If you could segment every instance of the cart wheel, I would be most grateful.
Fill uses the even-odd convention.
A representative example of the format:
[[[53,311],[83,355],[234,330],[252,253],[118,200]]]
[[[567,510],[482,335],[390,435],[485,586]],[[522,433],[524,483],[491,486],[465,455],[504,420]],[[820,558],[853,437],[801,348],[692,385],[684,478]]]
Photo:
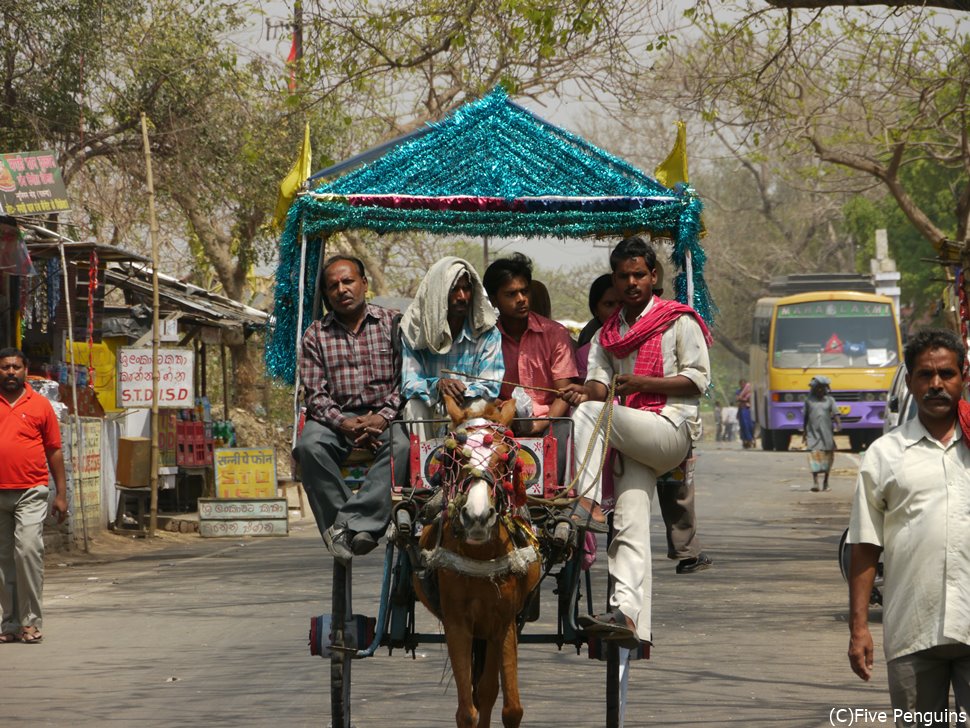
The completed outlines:
[[[340,649],[334,649],[331,653],[330,689],[331,695],[331,728],[351,728],[350,696],[352,656],[350,652]],[[345,565],[334,559],[332,591],[332,614],[333,646],[342,647],[345,643],[345,632],[347,615],[352,614],[352,595],[351,588],[352,570],[351,565]]]

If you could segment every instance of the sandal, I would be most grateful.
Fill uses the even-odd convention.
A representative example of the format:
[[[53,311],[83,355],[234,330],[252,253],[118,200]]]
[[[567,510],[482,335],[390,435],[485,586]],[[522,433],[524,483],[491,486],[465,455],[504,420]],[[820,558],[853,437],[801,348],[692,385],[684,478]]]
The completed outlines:
[[[35,626],[28,626],[21,629],[19,637],[21,642],[28,644],[40,643],[43,638],[41,631]]]
[[[0,644],[6,644],[18,642],[20,641],[18,634],[12,633],[2,633],[0,636]]]
[[[588,634],[594,634],[608,640],[627,640],[636,639],[635,628],[632,621],[618,609],[614,609],[614,611],[599,615],[584,615],[578,618],[578,625]]]
[[[602,533],[604,534],[609,532],[609,526],[607,522],[594,519],[592,512],[592,508],[588,509],[579,500],[573,507],[570,513],[570,517],[576,524],[581,529],[597,533]]]

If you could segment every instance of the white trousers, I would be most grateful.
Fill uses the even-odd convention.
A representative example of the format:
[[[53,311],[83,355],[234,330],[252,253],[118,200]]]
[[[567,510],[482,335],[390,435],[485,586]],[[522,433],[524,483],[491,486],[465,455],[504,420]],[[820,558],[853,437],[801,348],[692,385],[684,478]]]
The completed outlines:
[[[651,642],[652,569],[649,525],[653,498],[658,476],[674,468],[685,459],[691,444],[687,423],[677,427],[659,414],[616,405],[613,410],[610,445],[621,454],[614,466],[615,503],[613,521],[615,534],[608,550],[608,570],[616,582],[610,605],[636,622],[638,639]],[[574,410],[575,465],[578,470],[591,440],[594,444],[587,466],[580,474],[576,491],[600,503],[603,494],[599,468],[605,446],[605,426],[594,432],[596,422],[604,406],[603,402],[584,402]]]

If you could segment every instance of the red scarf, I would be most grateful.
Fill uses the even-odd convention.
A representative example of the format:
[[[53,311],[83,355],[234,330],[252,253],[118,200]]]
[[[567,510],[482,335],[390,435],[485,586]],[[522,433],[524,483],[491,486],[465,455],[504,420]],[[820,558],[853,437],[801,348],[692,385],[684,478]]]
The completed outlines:
[[[962,431],[965,445],[970,446],[970,402],[960,399],[958,402],[957,412],[959,425]]]
[[[708,347],[712,342],[712,337],[707,326],[694,309],[675,301],[656,298],[650,310],[634,323],[625,335],[620,335],[622,308],[618,308],[601,329],[599,340],[604,349],[617,358],[624,358],[637,351],[633,374],[639,376],[664,377],[664,372],[661,342],[662,334],[682,315],[691,315],[700,326]],[[627,398],[626,406],[647,411],[659,412],[666,403],[666,395],[657,393],[636,393]]]

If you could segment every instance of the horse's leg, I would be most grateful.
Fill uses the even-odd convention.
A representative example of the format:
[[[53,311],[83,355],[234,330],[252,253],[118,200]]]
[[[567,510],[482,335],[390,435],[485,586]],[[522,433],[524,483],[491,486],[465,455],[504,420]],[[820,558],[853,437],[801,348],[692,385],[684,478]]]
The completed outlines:
[[[500,665],[501,669],[503,700],[502,720],[504,728],[519,728],[523,715],[523,710],[520,700],[517,679],[517,633],[514,619],[509,625],[506,633],[502,641]]]
[[[456,713],[456,724],[458,728],[478,728],[478,711],[473,703],[471,678],[472,664],[472,638],[468,631],[461,624],[453,624],[450,629],[446,627],[446,639],[449,657],[453,672],[458,700],[458,707]]]
[[[502,638],[483,641],[483,647],[485,651],[483,669],[477,685],[477,701],[476,705],[479,711],[479,728],[489,728],[492,712],[498,695],[500,666],[503,646]]]

